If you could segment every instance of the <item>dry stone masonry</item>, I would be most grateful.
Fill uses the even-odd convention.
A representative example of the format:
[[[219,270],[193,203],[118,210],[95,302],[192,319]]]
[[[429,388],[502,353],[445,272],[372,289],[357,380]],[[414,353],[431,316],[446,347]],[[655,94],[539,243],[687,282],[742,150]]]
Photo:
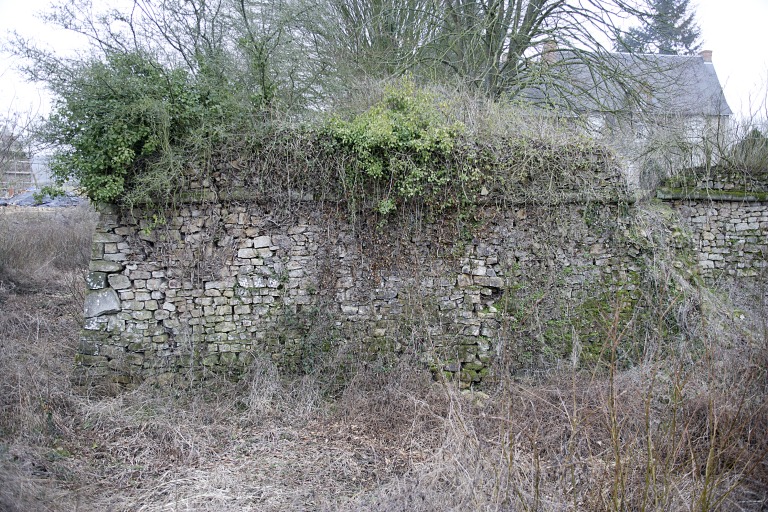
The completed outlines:
[[[764,202],[722,201],[678,200],[674,204],[695,234],[699,264],[704,274],[708,276],[729,275],[753,277],[760,275],[768,266],[768,208]]]
[[[671,181],[671,187],[665,187],[659,190],[658,196],[668,201],[680,214],[681,220],[692,230],[699,266],[706,277],[717,278],[722,276],[755,277],[763,275],[768,267],[768,175],[760,173],[713,171],[708,173],[683,175]]]
[[[590,337],[587,306],[622,293],[630,300],[643,279],[645,243],[638,242],[633,222],[638,209],[618,187],[609,191],[615,200],[508,203],[488,201],[474,211],[472,220],[448,226],[416,216],[362,228],[329,206],[305,197],[288,212],[258,201],[226,199],[182,204],[161,214],[104,208],[93,242],[84,325],[77,359],[79,380],[86,382],[104,380],[130,385],[149,379],[159,381],[202,378],[209,374],[239,375],[257,355],[268,355],[282,367],[300,371],[318,355],[355,340],[370,353],[416,350],[434,370],[456,376],[465,387],[483,380],[495,358],[503,356],[523,369],[546,357],[570,357],[575,350],[570,325],[580,325]],[[691,230],[700,271],[710,276],[714,270],[751,277],[765,268],[768,210],[765,201],[716,201],[687,198],[667,191],[668,200]],[[535,309],[535,323],[528,316]]]

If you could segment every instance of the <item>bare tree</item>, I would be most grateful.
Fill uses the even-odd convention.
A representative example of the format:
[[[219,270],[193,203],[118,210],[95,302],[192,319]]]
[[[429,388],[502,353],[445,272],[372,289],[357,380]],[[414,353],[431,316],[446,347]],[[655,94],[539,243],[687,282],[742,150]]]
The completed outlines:
[[[495,98],[503,96],[514,97],[531,86],[550,81],[566,63],[578,62],[594,70],[602,67],[611,39],[622,21],[650,15],[648,6],[639,0],[411,0],[400,2],[390,0],[318,0],[318,10],[327,17],[321,34],[337,54],[354,63],[357,70],[380,76],[409,72],[427,81],[461,81]],[[556,47],[563,56],[567,50],[568,59],[558,59],[556,66],[547,54]]]
[[[616,66],[605,58],[621,23],[631,19],[645,19],[653,14],[645,0],[201,0],[134,0],[128,9],[97,12],[91,0],[64,1],[46,15],[49,21],[87,35],[101,53],[135,51],[147,52],[166,63],[185,66],[189,71],[226,83],[229,91],[247,91],[259,102],[280,102],[298,107],[322,106],[337,89],[364,76],[383,78],[409,73],[422,82],[460,82],[493,98],[520,96],[534,88],[552,90],[574,86],[564,79],[574,64],[585,66],[598,82],[601,76],[619,77]],[[30,55],[42,70],[47,55]],[[47,70],[38,74],[45,79]]]
[[[5,195],[10,189],[18,187],[23,188],[33,185],[35,180],[32,171],[26,146],[26,136],[29,126],[29,118],[17,113],[10,113],[4,116],[0,116],[0,195]]]
[[[50,23],[83,34],[92,43],[88,54],[70,61],[38,48],[32,43],[18,36],[12,46],[31,63],[25,69],[29,77],[51,84],[59,78],[66,79],[67,70],[76,73],[77,61],[101,59],[110,54],[131,53],[146,54],[164,65],[184,68],[193,75],[230,94],[239,95],[260,107],[279,105],[283,108],[301,108],[317,102],[322,88],[319,84],[328,73],[328,63],[321,58],[316,48],[318,37],[310,31],[313,15],[306,4],[293,0],[137,0],[119,9],[101,9],[91,0],[71,0],[54,5],[43,17]]]
[[[432,0],[321,0],[311,7],[321,15],[314,29],[324,40],[325,51],[336,62],[339,69],[353,75],[384,76],[394,76],[414,68],[423,57],[424,46],[436,37],[438,26],[436,22],[436,3]]]

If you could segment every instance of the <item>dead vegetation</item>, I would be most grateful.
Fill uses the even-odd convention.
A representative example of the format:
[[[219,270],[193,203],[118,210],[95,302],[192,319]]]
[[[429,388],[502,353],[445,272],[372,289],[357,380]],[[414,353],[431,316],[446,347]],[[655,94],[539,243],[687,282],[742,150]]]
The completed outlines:
[[[17,291],[71,287],[72,278],[71,273],[82,273],[87,267],[91,254],[91,237],[96,221],[96,214],[91,207],[85,205],[74,208],[45,208],[7,207],[0,208],[0,288],[8,289],[21,288]]]
[[[630,369],[617,369],[608,350],[603,371],[556,370],[535,378],[503,377],[482,392],[461,393],[449,382],[436,382],[413,361],[404,360],[391,368],[360,364],[339,393],[329,394],[324,375],[285,376],[267,358],[258,358],[242,382],[210,381],[187,388],[146,386],[115,396],[90,396],[73,389],[69,379],[78,337],[83,284],[68,277],[81,271],[88,259],[90,226],[70,212],[45,218],[10,219],[1,211],[3,280],[0,286],[0,510],[18,511],[305,510],[439,511],[458,510],[764,510],[768,505],[768,389],[764,291],[759,291],[736,317],[714,297],[701,298],[703,326],[671,355],[652,356]],[[609,347],[620,343],[621,328],[606,331]]]

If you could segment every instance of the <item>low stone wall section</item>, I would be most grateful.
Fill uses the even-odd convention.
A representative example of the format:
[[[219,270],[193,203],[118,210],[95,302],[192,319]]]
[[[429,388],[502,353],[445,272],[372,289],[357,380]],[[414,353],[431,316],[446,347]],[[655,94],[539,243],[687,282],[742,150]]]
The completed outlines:
[[[198,379],[210,374],[236,375],[246,370],[254,357],[266,354],[282,367],[302,371],[319,355],[346,343],[359,343],[360,351],[395,353],[408,350],[420,353],[433,370],[457,376],[465,387],[484,379],[495,358],[504,357],[508,365],[529,369],[547,358],[579,357],[572,343],[579,337],[582,344],[601,336],[587,316],[601,317],[600,304],[635,300],[634,291],[646,278],[644,265],[654,244],[634,221],[642,206],[630,203],[581,201],[546,204],[499,203],[476,207],[469,221],[455,217],[428,221],[415,212],[399,214],[385,222],[349,222],[339,210],[308,198],[299,200],[291,211],[274,210],[259,201],[236,200],[189,204],[160,213],[105,209],[94,236],[83,332],[77,356],[79,382],[105,380],[130,385],[146,380]],[[692,239],[681,241],[695,271],[707,277],[764,278],[768,251],[768,204],[757,193],[724,186],[720,190],[676,191],[659,194]]]
[[[696,200],[678,200],[672,202],[682,219],[692,229],[699,265],[703,274],[710,277],[716,277],[724,274],[739,277],[755,277],[768,268],[768,203],[748,201]]]

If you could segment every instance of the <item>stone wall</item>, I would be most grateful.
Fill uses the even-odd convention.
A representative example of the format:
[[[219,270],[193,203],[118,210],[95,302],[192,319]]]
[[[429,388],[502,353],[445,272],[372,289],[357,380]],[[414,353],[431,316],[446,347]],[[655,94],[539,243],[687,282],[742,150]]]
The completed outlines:
[[[745,277],[757,277],[768,267],[768,174],[764,172],[731,171],[714,168],[684,173],[672,179],[667,185],[658,191],[658,197],[668,201],[679,212],[682,222],[689,227],[694,237],[694,244],[700,270],[706,277],[717,278],[724,276]]]
[[[404,218],[366,230],[340,219],[338,214],[307,202],[300,213],[274,212],[258,204],[220,203],[186,206],[162,219],[142,220],[114,210],[103,212],[94,240],[83,334],[77,359],[84,378],[105,377],[126,384],[147,378],[166,379],[180,374],[196,378],[209,372],[234,373],[244,370],[255,353],[267,352],[281,367],[299,368],[338,340],[358,340],[374,351],[420,350],[435,369],[459,375],[465,384],[478,381],[487,373],[490,360],[504,350],[516,365],[531,364],[541,355],[549,323],[577,314],[575,303],[619,284],[631,290],[639,251],[626,241],[632,214],[624,204],[586,204],[490,206],[478,210],[472,223],[460,227]],[[535,304],[540,331],[524,333],[525,343],[504,347],[510,321],[524,323],[525,306]],[[571,348],[562,343],[554,357],[566,356]]]
[[[80,381],[108,380],[129,386],[144,380],[198,379],[210,374],[239,375],[256,355],[267,355],[283,368],[307,372],[318,358],[348,345],[362,357],[413,351],[435,370],[457,377],[465,387],[484,378],[494,362],[503,359],[508,368],[530,369],[569,357],[574,362],[599,352],[607,332],[601,323],[614,309],[637,318],[636,305],[655,257],[653,234],[636,222],[646,206],[628,202],[616,189],[606,189],[609,200],[584,200],[575,195],[568,201],[509,202],[488,197],[466,217],[453,215],[431,220],[416,208],[389,218],[348,220],[345,209],[298,195],[290,209],[247,198],[247,193],[184,204],[164,212],[104,210],[94,237],[83,332],[77,358]],[[693,236],[678,240],[682,255],[699,262],[691,272],[756,276],[766,265],[767,203],[734,198],[734,188],[724,188],[728,193],[713,203],[709,189],[705,200],[690,191],[659,193],[674,211],[666,221],[677,233],[679,218]]]
[[[692,228],[700,269],[705,276],[716,277],[723,275],[742,277],[755,277],[768,268],[768,203],[752,201],[712,200],[685,200],[677,199],[672,202],[686,224]]]

